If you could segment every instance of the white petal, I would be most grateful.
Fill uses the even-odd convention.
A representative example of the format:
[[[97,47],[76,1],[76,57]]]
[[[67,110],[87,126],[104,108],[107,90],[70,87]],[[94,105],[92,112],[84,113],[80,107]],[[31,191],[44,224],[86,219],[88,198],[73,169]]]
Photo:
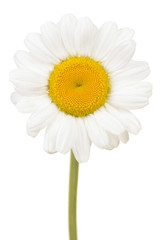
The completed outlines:
[[[77,20],[72,14],[68,14],[68,15],[63,16],[59,24],[61,33],[61,37],[64,45],[68,53],[73,56],[76,55],[76,52],[74,44],[74,34],[76,26]]]
[[[143,96],[111,96],[113,97],[108,100],[108,103],[116,107],[120,107],[120,108],[128,110],[129,109],[137,109],[145,107],[147,104],[148,106],[148,98]]]
[[[79,56],[91,56],[91,50],[92,44],[95,34],[97,30],[96,26],[91,22],[89,18],[85,17],[86,18],[80,18],[77,23],[76,26],[75,33],[74,31],[75,45],[76,51]]]
[[[104,107],[101,107],[99,110],[95,111],[94,115],[97,122],[103,129],[111,133],[112,134],[118,135],[122,133],[125,130],[123,126],[119,121],[120,120],[118,120],[108,112],[107,111]]]
[[[150,83],[146,82],[136,82],[135,84],[123,85],[119,84],[119,86],[115,84],[115,86],[113,85],[110,93],[107,100],[110,104],[123,109],[137,109],[145,106],[148,104],[148,100],[152,93],[152,88]]]
[[[25,42],[25,44],[29,50],[30,50],[33,55],[42,61],[46,62],[47,63],[58,64],[59,62],[59,60],[52,54],[49,51],[45,46],[42,40],[42,38],[40,34],[36,33],[31,33],[26,37]]]
[[[117,109],[113,107],[108,104],[106,104],[106,108],[109,113],[110,111],[110,115],[111,114],[121,122],[126,130],[127,131],[128,131],[134,134],[138,134],[138,133],[141,129],[141,125],[137,118],[130,112],[125,110]]]
[[[56,140],[59,129],[61,126],[63,121],[64,115],[64,113],[60,111],[60,112],[57,113],[56,116],[48,127],[47,127],[44,138],[44,150],[49,153],[55,153],[56,151]]]
[[[111,22],[107,22],[98,30],[96,34],[95,39],[93,39],[94,42],[92,51],[92,55],[95,60],[101,60],[107,56],[108,54],[112,49],[116,41],[117,35],[117,28],[116,24]]]
[[[113,147],[109,147],[111,148],[107,150],[112,150],[114,148],[118,147],[119,143],[120,143],[119,138],[120,137],[109,133],[108,132],[110,143],[110,145]],[[122,134],[123,134],[123,133],[122,132]]]
[[[34,137],[38,134],[40,130],[46,127],[51,122],[52,122],[56,115],[58,111],[56,106],[54,105],[56,104],[50,103],[48,100],[45,106],[45,103],[42,107],[32,114],[28,120],[27,125],[27,131],[30,136]]]
[[[84,162],[88,161],[90,152],[90,145],[91,145],[86,129],[84,121],[84,119],[78,118],[76,118],[76,119],[77,137],[75,142],[72,148],[72,150],[77,161],[81,163]]]
[[[21,69],[26,70],[30,70],[37,73],[42,75],[49,76],[50,73],[53,69],[53,64],[46,63],[41,61],[36,58],[30,53],[20,50],[16,52],[15,57],[15,61],[17,66]]]
[[[17,93],[23,96],[28,97],[40,96],[47,95],[48,87],[32,88],[20,87],[16,87],[15,89]]]
[[[19,101],[23,99],[23,96],[16,92],[13,92],[11,95],[11,100],[13,104],[17,104]]]
[[[137,81],[145,79],[145,78],[149,75],[150,71],[149,65],[145,62],[139,61],[131,61],[127,66],[119,71],[114,72],[111,76],[112,81],[125,81],[123,80],[132,81]]]
[[[56,142],[56,149],[57,151],[62,153],[66,153],[71,150],[72,147],[75,141],[77,132],[75,131],[77,130],[76,127],[75,117],[68,115],[64,114],[64,117],[61,125],[58,132]]]
[[[31,88],[35,88],[44,87],[48,85],[48,79],[46,77],[34,72],[27,70],[26,70],[17,69],[10,72],[10,79],[12,83],[18,87]]]
[[[107,59],[103,62],[105,69],[109,72],[111,72],[116,71],[126,66],[131,59],[134,53],[135,49],[135,42],[133,41],[127,41],[123,42],[115,48],[113,50]]]
[[[89,137],[91,141],[92,142],[98,147],[103,149],[107,148],[107,149],[111,148],[112,149],[111,145],[110,147],[109,137],[106,131],[103,130],[100,126],[101,125],[98,125],[95,119],[94,115],[90,114],[92,115],[90,115],[86,117],[85,118],[85,124],[88,134]]]
[[[68,56],[68,54],[64,47],[61,37],[60,31],[58,27],[54,23],[48,22],[41,26],[41,28],[42,38],[45,45],[52,54],[57,58],[63,60],[67,58]]]
[[[46,102],[49,97],[50,96],[40,96],[36,97],[23,97],[23,99],[22,99],[16,104],[16,108],[21,112],[26,113],[34,112],[35,111],[39,108],[45,104],[46,104]]]
[[[116,82],[112,82],[111,87],[111,88],[110,92],[108,96],[119,96],[121,95],[126,96],[130,95],[134,96],[144,96],[149,98],[151,96],[152,90],[152,86],[149,82],[141,81],[120,81]]]
[[[123,143],[127,143],[129,140],[129,135],[127,131],[123,132],[125,133],[120,134],[119,139],[120,137],[120,139]]]
[[[134,34],[134,30],[129,28],[122,28],[124,29],[119,29],[118,32],[117,41],[117,45],[125,41],[131,40],[133,38]]]

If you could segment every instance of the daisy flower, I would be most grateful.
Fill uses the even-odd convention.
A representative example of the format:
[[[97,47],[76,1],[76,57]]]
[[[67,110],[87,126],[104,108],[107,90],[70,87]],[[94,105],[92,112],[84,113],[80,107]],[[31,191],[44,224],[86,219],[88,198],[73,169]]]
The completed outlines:
[[[30,136],[35,137],[45,127],[44,146],[44,150],[49,153],[53,153],[57,152],[66,153],[71,150],[71,159],[75,164],[71,164],[70,187],[70,197],[69,208],[71,213],[70,220],[70,239],[76,240],[76,200],[76,190],[78,175],[78,162],[86,162],[89,158],[91,144],[94,143],[98,148],[110,150],[116,148],[120,142],[126,143],[129,139],[129,133],[137,134],[141,128],[140,123],[129,110],[142,108],[148,104],[148,100],[151,95],[151,84],[147,82],[143,81],[148,75],[150,71],[148,64],[142,61],[138,61],[132,60],[135,50],[135,43],[133,39],[134,31],[128,28],[119,29],[115,23],[111,22],[106,22],[98,29],[88,17],[77,19],[72,15],[65,15],[58,24],[48,22],[41,26],[40,33],[30,33],[25,40],[25,44],[29,51],[18,51],[15,55],[15,61],[18,68],[10,73],[10,78],[15,87],[15,91],[11,98],[18,110],[22,112],[31,113],[27,123],[27,131]]]
[[[34,137],[39,133],[41,129],[46,128],[44,139],[44,150],[50,153],[60,152],[65,153],[72,150],[78,162],[84,162],[88,160],[89,156],[91,143],[94,143],[97,147],[107,149],[112,149],[118,146],[120,141],[126,143],[129,138],[128,132],[137,134],[141,127],[139,122],[129,110],[136,109],[146,106],[151,93],[151,84],[142,80],[147,77],[150,71],[147,63],[140,61],[133,61],[132,58],[135,51],[135,43],[132,39],[134,34],[133,30],[128,28],[118,29],[116,24],[112,22],[107,22],[98,29],[88,18],[81,18],[77,20],[73,15],[65,15],[58,24],[48,22],[41,26],[41,33],[30,33],[26,38],[24,42],[30,52],[22,51],[18,51],[15,55],[15,61],[18,68],[10,73],[10,78],[15,87],[15,91],[12,95],[12,100],[19,111],[24,112],[31,113],[27,123],[27,131],[30,136]]]
[[[44,150],[50,153],[60,152],[65,153],[72,150],[78,162],[84,162],[88,160],[89,156],[91,143],[94,143],[97,147],[105,149],[112,149],[118,146],[120,141],[126,143],[129,138],[128,132],[137,134],[141,127],[139,122],[129,110],[141,108],[148,104],[148,100],[151,95],[151,87],[150,83],[142,81],[150,72],[148,64],[144,62],[131,60],[135,51],[135,43],[132,39],[134,34],[133,30],[128,28],[118,29],[116,24],[112,22],[107,22],[98,29],[87,17],[78,19],[72,15],[65,15],[58,24],[48,22],[41,26],[41,33],[30,33],[25,40],[25,44],[29,51],[18,51],[15,55],[15,61],[18,68],[10,73],[10,78],[15,87],[15,91],[12,95],[12,100],[19,111],[24,112],[31,113],[27,123],[27,131],[30,136],[34,137],[39,133],[41,129],[46,128],[44,139]]]

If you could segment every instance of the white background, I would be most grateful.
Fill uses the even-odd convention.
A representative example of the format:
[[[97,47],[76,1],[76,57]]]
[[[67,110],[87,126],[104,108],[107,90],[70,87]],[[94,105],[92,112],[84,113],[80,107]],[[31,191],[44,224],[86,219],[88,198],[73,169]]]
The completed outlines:
[[[1,141],[0,150],[0,240],[68,240],[67,212],[69,163],[69,154],[65,155],[60,154],[50,155],[43,151],[43,131],[34,140],[26,134],[26,122],[29,115],[19,113],[10,101],[10,95],[13,90],[12,84],[8,81],[8,74],[10,70],[16,68],[12,57],[17,49],[25,49],[23,41],[28,32],[39,31],[40,25],[49,20],[57,23],[65,13],[74,13],[77,17],[88,16],[99,26],[104,22],[109,20],[117,22],[119,27],[130,27],[135,29],[135,39],[137,43],[136,53],[134,59],[149,61],[152,72],[148,79],[154,84],[153,95],[148,106],[135,112],[142,124],[143,129],[138,136],[130,136],[130,142],[126,145],[122,144],[116,149],[112,151],[105,151],[92,147],[90,158],[88,162],[80,165],[78,197],[78,240],[160,240],[160,234],[160,119],[160,18],[158,0],[109,0],[33,0],[7,0],[1,1],[0,12],[0,108],[1,112],[0,137]]]

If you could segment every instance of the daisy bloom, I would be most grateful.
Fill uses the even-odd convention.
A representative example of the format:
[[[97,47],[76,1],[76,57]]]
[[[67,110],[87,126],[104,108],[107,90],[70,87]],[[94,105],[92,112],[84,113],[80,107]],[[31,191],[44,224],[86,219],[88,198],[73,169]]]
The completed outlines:
[[[134,33],[133,29],[125,28],[119,29],[115,23],[111,22],[106,22],[98,29],[88,17],[77,19],[72,15],[66,15],[56,24],[48,22],[41,26],[40,33],[30,33],[25,40],[25,44],[29,51],[18,51],[15,55],[15,61],[18,68],[10,73],[10,78],[15,87],[15,91],[11,98],[18,110],[22,112],[31,113],[27,123],[27,131],[30,136],[34,137],[39,133],[41,129],[45,128],[44,145],[44,150],[49,153],[53,153],[57,152],[66,153],[71,150],[71,158],[74,163],[75,168],[73,173],[78,172],[78,162],[86,162],[89,158],[91,144],[93,143],[100,148],[110,150],[118,146],[120,142],[126,143],[129,138],[129,133],[137,134],[141,128],[140,123],[129,110],[142,108],[148,104],[148,100],[151,95],[151,84],[147,82],[143,81],[148,75],[150,71],[147,62],[132,60],[135,50],[135,42],[132,40]],[[72,178],[70,178],[71,189],[76,188],[78,173],[73,183]],[[70,239],[76,239],[76,230],[70,230]],[[74,224],[76,215],[69,227],[75,229]],[[75,196],[72,190],[70,194],[71,199]],[[71,200],[71,206],[74,204]],[[72,165],[71,174],[73,169]]]

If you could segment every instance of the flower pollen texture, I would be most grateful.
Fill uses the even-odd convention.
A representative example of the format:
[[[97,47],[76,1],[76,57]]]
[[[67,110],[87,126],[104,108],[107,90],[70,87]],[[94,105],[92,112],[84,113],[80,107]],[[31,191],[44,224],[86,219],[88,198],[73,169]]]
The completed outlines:
[[[104,68],[100,64],[100,63],[93,60],[87,57],[72,57],[60,63],[61,64],[56,65],[49,78],[49,87],[48,92],[53,102],[57,105],[60,110],[68,114],[78,117],[83,117],[92,113],[98,109],[106,103],[106,99],[109,89],[109,77]]]

